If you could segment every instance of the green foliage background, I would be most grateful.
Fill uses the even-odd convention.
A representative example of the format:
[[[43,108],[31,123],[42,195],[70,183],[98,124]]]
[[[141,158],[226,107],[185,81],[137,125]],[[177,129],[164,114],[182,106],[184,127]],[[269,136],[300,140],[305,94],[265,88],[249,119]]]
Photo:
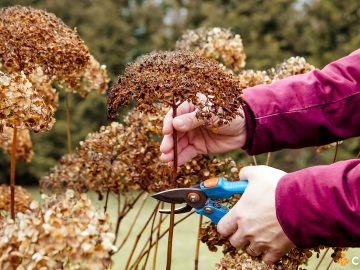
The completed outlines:
[[[92,53],[101,63],[106,64],[113,80],[123,71],[125,64],[142,54],[157,49],[173,48],[174,43],[184,30],[204,26],[209,27],[218,26],[230,28],[242,36],[247,56],[247,68],[262,69],[268,68],[291,56],[298,55],[306,57],[309,62],[320,68],[329,62],[343,56],[360,47],[360,1],[348,0],[304,0],[300,1],[290,0],[172,0],[6,0],[0,0],[0,7],[10,6],[15,4],[26,5],[51,11],[64,20],[70,27],[76,27],[80,35],[89,47]],[[66,153],[66,130],[64,93],[60,97],[60,107],[56,115],[57,123],[51,131],[43,134],[32,134],[35,153],[33,161],[29,164],[19,164],[17,168],[17,184],[35,184],[42,175],[48,173],[50,167],[54,166],[62,155]],[[74,146],[90,132],[107,123],[105,97],[92,94],[85,99],[71,95],[71,120],[72,140]],[[316,164],[324,164],[332,162],[333,150],[329,150],[321,154],[316,154],[313,148],[298,150],[284,150],[273,154],[272,165],[290,171]],[[354,158],[359,151],[359,138],[353,138],[340,146],[338,159]],[[9,160],[7,155],[0,153],[0,182],[7,182],[9,173]],[[238,151],[231,154],[248,163],[251,159]],[[262,162],[266,159],[262,155],[258,160]]]

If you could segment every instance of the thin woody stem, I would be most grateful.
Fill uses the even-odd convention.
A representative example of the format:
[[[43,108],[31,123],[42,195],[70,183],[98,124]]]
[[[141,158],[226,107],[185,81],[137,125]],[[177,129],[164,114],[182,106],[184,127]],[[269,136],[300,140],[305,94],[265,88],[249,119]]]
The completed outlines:
[[[16,161],[16,157],[17,137],[17,129],[15,126],[13,129],[13,134],[11,152],[11,166],[10,185],[10,207],[11,217],[14,221],[16,215],[15,210],[15,175]]]
[[[338,151],[339,143],[340,142],[336,142],[334,155],[332,163],[335,163],[336,161]]]
[[[174,212],[175,208],[175,204],[171,204],[170,222],[168,240],[167,255],[166,270],[171,270],[172,250],[173,232],[175,215]],[[173,150],[174,154],[173,159],[173,183],[176,188],[177,184],[176,186],[177,175],[178,156],[177,149],[177,132],[175,128],[173,128]],[[177,107],[175,99],[175,96],[173,96],[173,101],[172,105],[173,113],[173,120],[177,115]]]
[[[128,239],[134,227],[135,223],[137,220],[143,208],[148,197],[148,193],[147,195],[146,193],[141,204],[133,220],[125,237],[121,243],[117,251],[118,251],[124,246]]]
[[[255,166],[257,166],[257,161],[255,156],[253,154],[252,158]]]
[[[66,93],[65,95],[66,113],[66,120],[67,138],[67,143],[68,153],[71,153],[72,151],[71,137],[70,120],[70,112],[69,97],[69,93]]]
[[[326,268],[326,270],[329,270],[333,262],[334,262],[333,259],[332,259]]]
[[[191,212],[179,220],[174,223],[174,227],[178,224],[180,223],[189,217],[196,212]],[[156,242],[152,244],[146,251],[142,253],[140,257],[142,258],[144,256],[155,246]],[[159,236],[159,240],[163,238],[169,231],[169,228],[167,229]]]
[[[149,246],[151,246],[153,242],[152,235],[154,234],[152,233],[153,231],[156,218],[156,215],[158,211],[157,210],[156,212],[153,219],[150,232],[149,241]],[[146,268],[147,263],[149,258],[150,252],[148,252],[146,257],[144,265],[142,266],[142,270],[145,270]],[[157,209],[158,210],[158,206]]]
[[[159,201],[153,210],[151,214],[145,223],[145,224],[140,231],[136,237],[136,239],[133,245],[129,256],[125,267],[125,270],[128,270],[133,256],[139,241],[143,233],[149,224],[149,223],[152,218],[156,213],[160,203]]]
[[[115,237],[114,244],[117,241],[119,232],[120,224],[122,220],[126,215],[133,207],[139,199],[145,192],[146,191],[141,191],[133,201],[132,203],[128,204],[126,200],[125,200],[123,209],[118,214],[118,215],[115,232]]]
[[[194,265],[195,263],[194,268],[196,270],[200,269],[199,268],[199,262],[200,246],[200,242],[201,236],[200,238],[201,231],[201,227],[203,219],[203,217],[204,216],[200,215],[199,222],[198,232],[196,246],[195,258]]]
[[[164,214],[160,213],[159,221],[157,230],[157,234],[155,243],[155,247],[153,259],[152,270],[156,270],[157,253],[158,249],[158,244],[160,235],[162,220],[162,215]],[[162,201],[161,208],[165,207],[164,206],[164,203]]]
[[[271,152],[268,152],[267,155],[267,157],[265,165],[268,166],[269,166],[271,156]]]
[[[109,197],[110,190],[108,189],[106,193],[106,195],[104,207],[104,213],[106,213],[108,205]]]
[[[319,261],[314,270],[318,270],[327,254],[329,250],[329,249],[328,247],[321,257]]]

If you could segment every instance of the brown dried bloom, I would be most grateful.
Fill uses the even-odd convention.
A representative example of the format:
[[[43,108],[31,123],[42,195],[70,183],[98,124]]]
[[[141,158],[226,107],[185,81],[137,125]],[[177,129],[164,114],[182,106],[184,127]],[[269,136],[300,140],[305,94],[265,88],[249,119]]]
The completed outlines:
[[[242,69],[245,65],[245,61],[246,57],[241,37],[237,34],[234,34],[228,29],[216,27],[214,28],[201,28],[194,30],[187,30],[176,43],[176,49],[194,51],[205,57],[214,59],[223,64],[227,68],[236,72]]]
[[[67,189],[72,189],[79,193],[85,192],[89,190],[88,185],[88,174],[86,169],[86,165],[83,159],[79,158],[77,154],[68,154],[62,157],[58,165],[51,169],[51,173],[47,176],[45,176],[40,179],[40,189],[44,192],[50,191],[53,192],[60,192]]]
[[[282,79],[295,75],[299,74],[303,74],[312,70],[316,68],[312,65],[306,62],[305,58],[297,56],[295,57],[291,57],[282,63],[273,68],[268,71],[269,75],[273,81]]]
[[[29,129],[37,132],[49,130],[56,120],[53,118],[54,112],[54,108],[46,104],[43,98],[33,87],[30,81],[26,77],[22,71],[20,74],[14,73],[10,75],[6,75],[0,71],[0,126],[6,126],[21,129]]]
[[[0,61],[9,72],[17,72],[24,71],[25,74],[29,74],[40,65],[43,69],[44,73],[51,78],[55,77],[58,82],[62,84],[65,83],[71,87],[76,86],[79,76],[90,60],[88,49],[76,32],[68,27],[58,18],[54,14],[28,7],[14,6],[15,7],[4,8],[0,10]]]
[[[45,197],[44,208],[42,209],[37,201],[32,201],[26,213],[17,213],[17,219],[13,220],[6,216],[0,220],[0,254],[6,254],[6,256],[0,256],[0,269],[63,269],[82,269],[86,270],[99,269],[108,269],[112,263],[111,258],[111,253],[117,249],[113,244],[115,237],[111,230],[111,228],[107,214],[97,211],[85,194],[81,194],[80,198],[76,197],[74,191],[68,190],[64,196],[57,196]]]
[[[203,57],[195,53],[183,51],[176,51],[172,52],[156,52],[140,57],[133,63],[128,65],[123,76],[119,78],[118,83],[111,88],[108,94],[108,112],[110,118],[114,118],[120,106],[128,105],[132,97],[138,102],[138,110],[145,112],[155,112],[154,102],[160,102],[166,106],[173,106],[181,102],[187,101],[191,102],[199,108],[197,116],[202,119],[210,121],[212,115],[216,115],[221,119],[218,124],[220,125],[234,118],[239,114],[238,109],[242,102],[241,95],[242,92],[239,84],[235,77],[223,70],[214,60]],[[206,98],[202,102],[199,98],[199,94],[203,94]]]
[[[66,88],[66,91],[76,93],[82,97],[86,97],[92,90],[96,91],[100,94],[104,94],[107,90],[110,79],[105,65],[101,65],[91,54],[90,57],[90,63],[86,66],[84,71],[81,76],[79,86],[75,88]]]
[[[31,194],[21,187],[16,185],[15,190],[15,206],[16,212],[24,212],[29,209],[30,203],[32,202],[32,198]],[[10,211],[10,189],[9,187],[5,185],[1,185],[0,188],[0,211]]]
[[[28,77],[29,80],[37,91],[43,98],[46,105],[53,108],[54,108],[55,111],[58,107],[58,94],[54,88],[52,86],[52,82],[50,78],[45,74],[40,66],[33,70],[33,71]]]
[[[27,163],[31,161],[33,156],[33,148],[29,130],[25,129],[22,129],[18,131],[17,135],[16,160],[21,160]],[[13,135],[13,129],[8,127],[4,127],[2,133],[0,133],[0,148],[2,148],[4,152],[8,153],[9,155],[11,152],[11,147]]]

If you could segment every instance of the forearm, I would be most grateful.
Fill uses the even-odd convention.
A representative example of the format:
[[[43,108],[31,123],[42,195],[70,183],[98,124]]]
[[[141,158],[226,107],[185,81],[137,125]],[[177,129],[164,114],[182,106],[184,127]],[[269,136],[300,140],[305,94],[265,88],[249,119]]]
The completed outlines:
[[[247,124],[247,142],[244,148],[251,154],[256,154],[273,151],[284,148],[299,148],[324,144],[360,135],[360,49],[352,54],[328,65],[322,70],[315,70],[305,74],[295,76],[267,85],[262,85],[246,89],[244,95],[246,106],[244,106]]]
[[[278,184],[276,192],[276,210],[278,219],[284,231],[292,242],[299,247],[312,247],[320,245],[350,247],[360,247],[360,159],[339,162],[332,165],[311,167],[303,170],[288,174],[282,178]]]

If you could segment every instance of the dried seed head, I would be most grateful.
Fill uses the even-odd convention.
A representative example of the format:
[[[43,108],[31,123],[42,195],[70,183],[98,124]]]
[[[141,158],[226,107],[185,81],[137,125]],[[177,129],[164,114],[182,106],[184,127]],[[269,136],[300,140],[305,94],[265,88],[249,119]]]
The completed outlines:
[[[32,199],[32,198],[31,194],[21,187],[16,185],[15,190],[15,206],[16,212],[24,212],[29,209]],[[0,211],[10,211],[10,189],[9,187],[5,185],[1,185],[0,188]]]
[[[216,27],[214,28],[201,28],[193,30],[187,30],[176,43],[176,49],[194,51],[205,57],[214,59],[223,64],[228,69],[236,72],[244,68],[246,57],[241,37],[237,34],[234,34],[228,29]]]
[[[301,74],[308,72],[316,68],[312,65],[306,62],[305,58],[297,56],[294,57],[291,57],[282,63],[273,68],[268,71],[270,77],[273,81],[278,80],[280,80],[294,75]]]
[[[29,129],[37,132],[49,130],[53,125],[55,121],[54,117],[54,108],[45,103],[44,99],[38,91],[34,89],[32,83],[28,80],[22,71],[20,74],[14,73],[10,75],[6,75],[0,71],[0,126],[4,126],[22,129]]]
[[[68,27],[58,18],[54,14],[28,7],[14,6],[15,7],[4,8],[0,10],[0,61],[9,72],[18,72],[23,71],[29,75],[37,66],[41,66],[45,74],[52,78],[55,76],[59,83],[68,85],[74,88],[78,83],[78,78],[89,61],[90,57],[88,49],[76,32]]]
[[[24,129],[17,131],[17,137],[16,158],[17,160],[21,160],[27,163],[31,161],[33,156],[33,148],[29,130],[25,129]],[[2,134],[0,131],[0,148],[2,148],[4,152],[8,153],[9,155],[11,152],[11,147],[13,135],[13,129],[8,127],[4,127]]]
[[[53,196],[49,197],[45,196],[44,206],[40,207],[39,203],[33,202],[29,204],[30,208],[23,213],[18,213],[16,219],[12,220],[7,213],[2,213],[0,221],[0,253],[8,256],[0,256],[0,269],[105,269],[109,269],[111,262],[111,253],[117,250],[113,243],[115,237],[111,230],[108,215],[101,212],[97,211],[85,194],[76,197],[74,191],[67,191],[64,196]]]
[[[189,101],[200,108],[197,117],[209,122],[212,115],[216,115],[220,120],[218,124],[220,125],[234,118],[239,114],[238,110],[242,102],[241,96],[242,92],[238,80],[233,76],[222,69],[215,60],[209,59],[192,52],[182,51],[175,51],[171,52],[156,52],[140,57],[133,63],[127,66],[124,76],[120,77],[118,83],[111,88],[108,94],[108,110],[110,119],[115,117],[120,106],[128,105],[132,97],[138,102],[138,110],[145,112],[155,113],[154,102],[160,102],[167,107],[180,102]],[[199,93],[206,97],[199,100]]]
[[[105,65],[101,65],[91,54],[89,64],[85,68],[81,76],[79,86],[75,88],[66,88],[66,91],[76,93],[81,97],[85,97],[92,91],[96,91],[100,94],[104,94],[108,88],[108,84],[110,80],[108,75],[107,70]]]

